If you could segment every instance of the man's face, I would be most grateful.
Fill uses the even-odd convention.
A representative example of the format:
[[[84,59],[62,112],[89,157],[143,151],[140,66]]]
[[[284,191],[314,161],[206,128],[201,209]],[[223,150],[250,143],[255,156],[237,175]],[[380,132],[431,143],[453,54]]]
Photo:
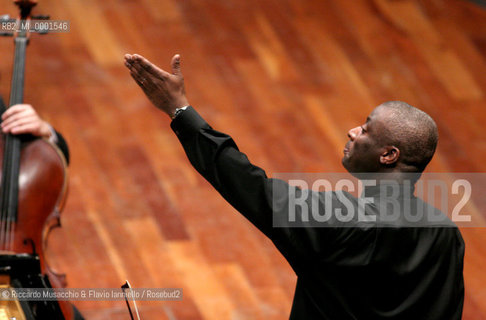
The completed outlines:
[[[350,129],[348,133],[349,140],[345,146],[342,161],[343,166],[351,173],[379,172],[381,169],[380,160],[380,156],[384,150],[386,134],[385,126],[386,122],[386,114],[388,111],[384,108],[379,106],[372,111],[363,125]]]

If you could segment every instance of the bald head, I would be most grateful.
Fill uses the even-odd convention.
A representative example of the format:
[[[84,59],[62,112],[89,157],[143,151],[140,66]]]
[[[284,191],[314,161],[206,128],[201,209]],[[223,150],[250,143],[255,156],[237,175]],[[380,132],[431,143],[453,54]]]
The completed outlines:
[[[406,171],[422,172],[425,168],[432,158],[435,152],[438,140],[438,132],[436,124],[432,118],[426,113],[404,102],[398,101],[390,101],[382,104],[375,109],[372,113],[379,113],[384,130],[383,135],[385,144],[396,146],[400,151],[400,155],[399,162]]]

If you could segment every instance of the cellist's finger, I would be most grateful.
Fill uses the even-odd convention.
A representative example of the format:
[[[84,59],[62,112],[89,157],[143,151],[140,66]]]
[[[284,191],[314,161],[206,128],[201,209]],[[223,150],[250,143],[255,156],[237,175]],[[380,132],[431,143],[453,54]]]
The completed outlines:
[[[51,126],[46,122],[37,116],[37,113],[29,116],[20,118],[20,119],[10,123],[2,128],[3,133],[22,134],[26,133],[31,134],[35,136],[49,138],[53,134],[53,130]]]
[[[19,112],[9,115],[6,119],[2,121],[1,127],[4,128],[10,126],[11,126],[11,124],[17,121],[22,121],[20,120],[32,117],[38,117],[37,115],[33,115],[25,111],[19,111]]]
[[[16,135],[17,134],[24,134],[28,133],[32,134],[32,133],[37,131],[38,129],[37,125],[34,123],[31,122],[16,126],[11,129],[11,133]]]
[[[2,120],[4,120],[13,115],[16,114],[23,112],[32,113],[32,112],[36,113],[35,112],[33,108],[30,104],[18,104],[10,107],[2,114]]]
[[[8,122],[2,123],[2,131],[5,132],[11,132],[12,128],[19,126],[24,125],[28,123],[33,123],[37,122],[37,119],[35,117],[31,116],[26,116],[28,117],[20,117],[16,119],[12,120]],[[9,118],[10,119],[13,117]]]

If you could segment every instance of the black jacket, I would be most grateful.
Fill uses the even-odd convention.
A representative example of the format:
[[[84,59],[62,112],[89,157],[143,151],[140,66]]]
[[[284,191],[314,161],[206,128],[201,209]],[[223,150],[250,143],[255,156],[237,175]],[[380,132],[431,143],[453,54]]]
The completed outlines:
[[[230,136],[212,129],[191,106],[172,121],[171,126],[178,137],[192,165],[228,202],[271,239],[290,264],[298,277],[290,319],[423,319],[432,320],[461,319],[464,296],[463,272],[464,242],[456,225],[413,228],[398,224],[392,227],[385,227],[375,224],[361,224],[351,221],[345,225],[328,225],[322,228],[312,227],[301,228],[282,225],[275,227],[276,219],[288,215],[288,195],[303,191],[290,186],[283,181],[268,178],[263,170],[253,165],[244,154],[240,152]],[[342,204],[335,194],[320,193],[318,197],[322,206],[327,200],[338,206]],[[413,197],[413,191],[410,200],[415,205],[430,208],[425,202]],[[379,196],[373,189],[366,189],[367,196],[375,197]],[[356,206],[358,201],[348,194],[348,199]],[[368,212],[375,210],[372,206],[366,206]]]

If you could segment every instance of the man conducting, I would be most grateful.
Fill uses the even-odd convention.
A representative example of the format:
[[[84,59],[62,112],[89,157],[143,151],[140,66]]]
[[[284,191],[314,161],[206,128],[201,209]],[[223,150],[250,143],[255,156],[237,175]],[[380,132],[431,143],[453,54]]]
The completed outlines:
[[[172,60],[172,72],[166,72],[139,55],[125,55],[125,64],[133,78],[153,104],[172,118],[171,126],[179,139],[191,163],[199,173],[207,179],[223,197],[271,240],[288,261],[298,277],[290,319],[460,319],[464,300],[463,267],[464,243],[457,227],[450,221],[439,223],[424,218],[413,223],[406,221],[403,210],[393,213],[394,220],[381,218],[390,216],[389,205],[367,205],[364,210],[367,216],[376,218],[365,221],[351,220],[343,222],[333,215],[326,223],[326,227],[311,225],[299,228],[284,224],[274,228],[275,219],[287,220],[290,199],[305,192],[280,180],[268,178],[263,170],[251,164],[246,156],[240,152],[230,136],[212,129],[187,101],[180,65],[180,55],[175,55]],[[397,181],[400,200],[409,202],[411,210],[426,210],[442,214],[415,196],[413,183],[405,183],[409,174],[418,178],[433,156],[438,140],[437,128],[432,118],[425,113],[403,102],[394,101],[384,103],[373,110],[364,124],[350,130],[342,161],[345,168],[355,175],[378,176],[383,173]],[[322,209],[329,203],[344,210],[359,207],[359,200],[349,194],[330,192],[314,192]],[[377,186],[365,188],[364,194],[378,203],[384,195],[379,181]],[[297,215],[306,215],[302,210]]]

